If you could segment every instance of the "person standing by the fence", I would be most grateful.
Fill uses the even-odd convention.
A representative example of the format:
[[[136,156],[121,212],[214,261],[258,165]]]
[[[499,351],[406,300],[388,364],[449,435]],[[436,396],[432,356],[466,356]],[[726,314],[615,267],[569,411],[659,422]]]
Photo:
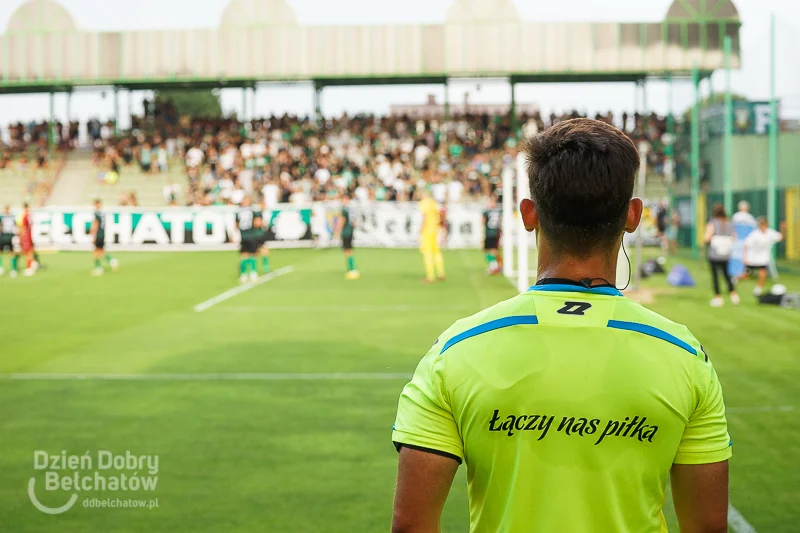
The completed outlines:
[[[736,232],[722,204],[715,204],[713,208],[713,216],[706,226],[705,239],[707,250],[707,256],[711,269],[713,285],[715,295],[711,302],[711,307],[720,307],[724,305],[724,301],[721,295],[718,276],[722,276],[727,285],[731,301],[734,305],[738,305],[740,300],[728,271],[728,267],[736,237]]]

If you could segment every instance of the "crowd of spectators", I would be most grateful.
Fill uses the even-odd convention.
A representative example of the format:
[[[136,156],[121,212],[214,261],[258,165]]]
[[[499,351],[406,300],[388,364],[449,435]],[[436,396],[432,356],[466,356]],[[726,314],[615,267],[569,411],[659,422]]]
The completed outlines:
[[[104,180],[113,184],[132,167],[145,174],[172,173],[163,191],[164,202],[171,205],[219,205],[240,203],[245,196],[264,198],[269,205],[281,202],[301,203],[336,198],[345,192],[360,200],[398,201],[419,199],[423,190],[430,190],[437,202],[477,201],[493,193],[500,185],[502,169],[512,162],[519,133],[540,131],[560,121],[587,116],[576,111],[560,114],[520,116],[516,124],[521,131],[513,132],[509,116],[468,115],[456,116],[448,120],[414,120],[403,117],[349,116],[327,119],[321,125],[311,119],[286,115],[242,122],[232,118],[182,118],[167,104],[146,103],[147,116],[133,118],[131,131],[115,137],[113,123],[92,119],[86,125],[86,133],[93,146],[95,163],[111,176]],[[665,153],[661,138],[666,130],[666,120],[656,115],[623,114],[616,117],[611,112],[593,117],[621,127],[636,142],[649,141],[649,167],[663,172]],[[47,122],[12,125],[9,130],[12,143],[4,148],[0,144],[0,169],[10,164],[11,159],[31,160],[34,165],[47,161],[48,133]],[[79,123],[56,124],[58,145],[66,151],[77,144]],[[123,204],[136,205],[135,194],[126,193]],[[173,178],[179,170],[186,175],[177,181]]]
[[[310,119],[285,115],[243,122],[230,118],[181,120],[164,113],[155,119],[136,119],[131,134],[111,140],[98,150],[98,158],[106,158],[117,171],[120,165],[130,165],[147,174],[167,172],[171,164],[180,166],[185,174],[184,182],[169,181],[164,187],[164,200],[166,204],[212,205],[239,204],[245,196],[264,197],[267,203],[292,202],[299,203],[336,198],[345,192],[360,200],[398,201],[418,199],[423,190],[429,190],[438,202],[479,200],[489,195],[500,185],[502,168],[511,163],[517,140],[508,117],[469,115],[454,117],[450,120],[411,120],[403,117],[347,116],[326,120],[322,125]],[[663,169],[664,153],[661,138],[666,128],[666,120],[655,115],[623,114],[620,118],[608,113],[594,118],[621,126],[635,142],[646,140],[654,147],[649,154],[650,164],[659,171]],[[559,121],[586,115],[576,112],[561,114],[521,116],[518,123],[521,128],[542,130]]]

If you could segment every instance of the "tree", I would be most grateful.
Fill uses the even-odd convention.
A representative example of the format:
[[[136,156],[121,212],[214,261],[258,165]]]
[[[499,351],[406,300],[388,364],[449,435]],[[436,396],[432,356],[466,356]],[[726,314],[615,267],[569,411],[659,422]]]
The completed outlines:
[[[699,106],[701,110],[706,107],[718,105],[724,105],[725,101],[725,92],[716,92],[700,100]],[[737,102],[749,102],[748,98],[740,94],[732,93],[732,100],[734,104]],[[683,119],[686,121],[690,121],[693,108],[691,105],[683,114]]]
[[[187,115],[191,117],[218,117],[222,116],[222,111],[219,92],[218,90],[189,89],[168,89],[155,91],[155,100],[157,105],[171,102],[179,116]]]

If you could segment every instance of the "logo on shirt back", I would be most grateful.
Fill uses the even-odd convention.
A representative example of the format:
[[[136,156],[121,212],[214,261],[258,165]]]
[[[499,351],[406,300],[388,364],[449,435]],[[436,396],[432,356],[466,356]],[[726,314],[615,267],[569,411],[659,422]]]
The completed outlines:
[[[591,304],[584,302],[565,302],[565,306],[558,310],[557,313],[567,315],[577,315],[584,316],[587,310],[592,307]]]

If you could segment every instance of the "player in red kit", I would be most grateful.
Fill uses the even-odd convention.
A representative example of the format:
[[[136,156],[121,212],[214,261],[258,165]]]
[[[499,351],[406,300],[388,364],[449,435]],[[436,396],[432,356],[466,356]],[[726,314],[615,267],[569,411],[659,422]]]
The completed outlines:
[[[25,203],[19,226],[19,237],[22,254],[26,261],[26,268],[22,274],[26,276],[32,276],[35,272],[36,268],[36,264],[34,260],[34,250],[32,238],[31,215],[29,209],[29,205]]]

